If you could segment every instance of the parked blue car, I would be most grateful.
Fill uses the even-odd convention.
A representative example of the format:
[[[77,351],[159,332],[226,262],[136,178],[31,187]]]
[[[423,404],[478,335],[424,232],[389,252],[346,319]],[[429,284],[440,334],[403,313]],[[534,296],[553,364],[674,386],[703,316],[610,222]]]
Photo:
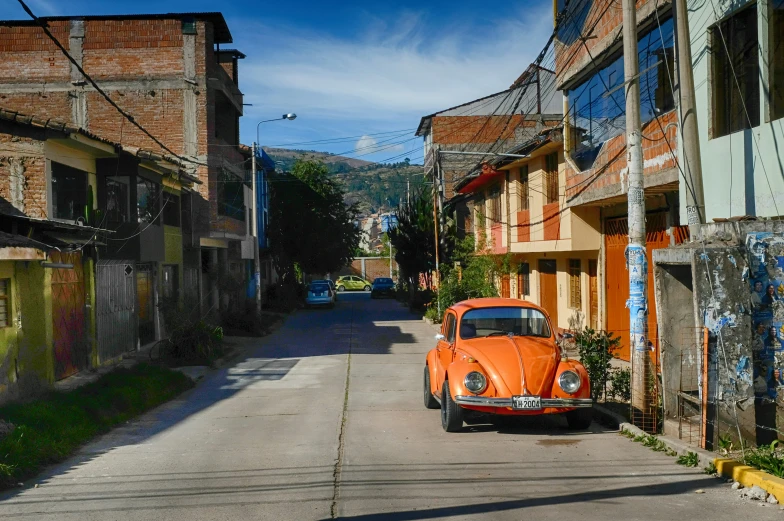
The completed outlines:
[[[372,284],[371,293],[371,298],[391,297],[395,298],[395,282],[390,278],[375,278]]]

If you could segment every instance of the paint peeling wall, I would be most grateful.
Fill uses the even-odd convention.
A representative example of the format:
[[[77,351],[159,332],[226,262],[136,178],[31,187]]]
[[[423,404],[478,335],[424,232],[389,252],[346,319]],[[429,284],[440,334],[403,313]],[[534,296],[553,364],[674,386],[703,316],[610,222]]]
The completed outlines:
[[[692,243],[691,248],[694,278],[695,301],[702,324],[709,332],[707,371],[709,382],[700,387],[705,408],[703,419],[710,437],[716,440],[721,436],[740,437],[754,444],[768,443],[778,437],[779,431],[784,431],[784,227],[779,223],[734,223],[730,225],[709,226],[707,243]]]

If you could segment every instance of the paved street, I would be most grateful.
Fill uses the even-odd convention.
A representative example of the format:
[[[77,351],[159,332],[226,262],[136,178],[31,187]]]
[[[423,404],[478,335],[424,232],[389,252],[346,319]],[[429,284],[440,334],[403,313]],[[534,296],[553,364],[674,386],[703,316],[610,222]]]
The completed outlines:
[[[434,330],[394,301],[372,301],[367,294],[342,294],[335,310],[306,310],[295,313],[277,333],[259,341],[252,354],[234,366],[209,375],[193,391],[85,447],[77,456],[1,498],[0,519],[93,520],[318,520],[336,518],[360,521],[454,519],[532,520],[567,519],[692,519],[735,520],[748,516],[749,503],[741,501],[728,487],[694,469],[677,466],[672,458],[648,450],[594,424],[590,432],[568,432],[560,419],[533,421],[521,427],[501,431],[489,425],[475,426],[453,435],[441,430],[438,411],[427,410],[422,406],[421,383],[424,355],[431,345]],[[754,507],[755,518],[784,518],[777,506]]]

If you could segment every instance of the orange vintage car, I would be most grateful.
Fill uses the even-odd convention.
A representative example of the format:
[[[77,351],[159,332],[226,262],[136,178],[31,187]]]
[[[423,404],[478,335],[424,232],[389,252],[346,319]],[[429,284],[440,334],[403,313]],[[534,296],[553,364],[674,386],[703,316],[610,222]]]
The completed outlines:
[[[552,414],[564,414],[571,429],[588,429],[592,418],[592,404],[588,374],[578,361],[569,359],[563,354],[555,337],[547,313],[537,305],[521,300],[494,298],[483,298],[463,301],[446,310],[440,334],[436,335],[437,346],[427,354],[424,376],[424,404],[429,409],[440,408],[442,425],[446,432],[460,431],[467,416],[477,413],[512,416]]]

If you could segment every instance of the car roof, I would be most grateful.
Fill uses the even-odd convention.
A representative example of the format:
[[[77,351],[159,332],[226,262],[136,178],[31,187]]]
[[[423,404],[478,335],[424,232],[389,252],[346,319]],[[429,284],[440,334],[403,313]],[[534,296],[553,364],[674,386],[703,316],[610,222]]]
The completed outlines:
[[[488,298],[483,298],[471,299],[459,302],[450,307],[460,316],[467,311],[474,309],[497,307],[509,307],[530,308],[539,310],[549,316],[545,310],[539,306],[531,302],[523,300],[507,298],[500,298],[492,297]]]

